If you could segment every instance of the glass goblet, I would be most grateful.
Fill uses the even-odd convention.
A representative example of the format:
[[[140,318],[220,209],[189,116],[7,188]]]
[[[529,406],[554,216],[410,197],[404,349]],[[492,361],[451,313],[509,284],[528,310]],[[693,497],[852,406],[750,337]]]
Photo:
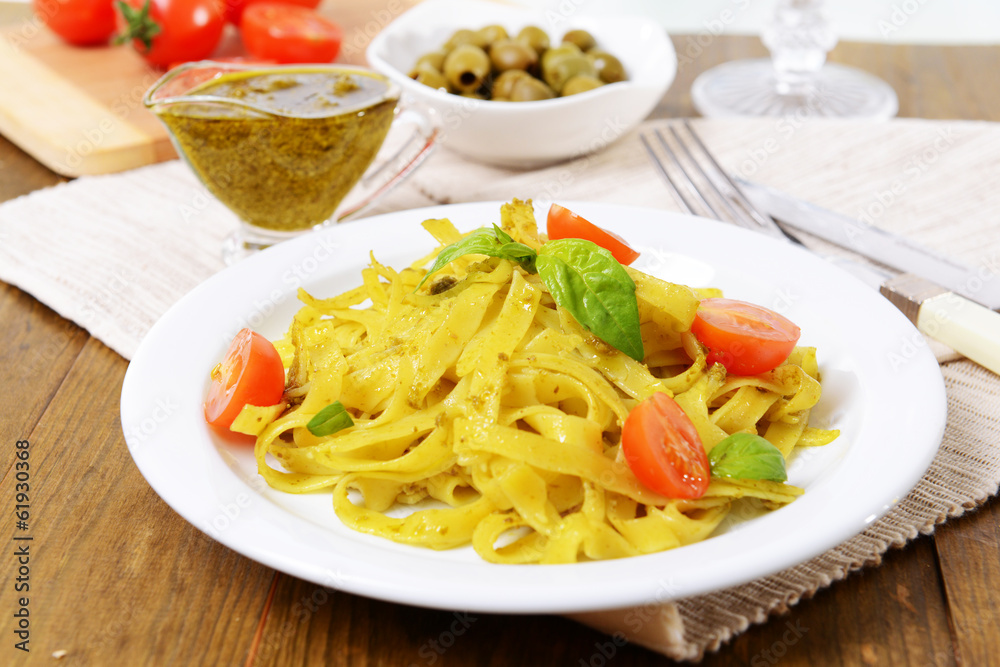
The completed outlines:
[[[828,53],[838,40],[824,15],[822,0],[779,0],[773,18],[763,31],[762,40],[771,52],[771,58],[733,61],[707,70],[694,81],[691,93],[694,106],[704,117],[749,117],[797,115],[805,117],[890,118],[898,112],[898,99],[893,89],[883,81],[859,69],[825,62]]]

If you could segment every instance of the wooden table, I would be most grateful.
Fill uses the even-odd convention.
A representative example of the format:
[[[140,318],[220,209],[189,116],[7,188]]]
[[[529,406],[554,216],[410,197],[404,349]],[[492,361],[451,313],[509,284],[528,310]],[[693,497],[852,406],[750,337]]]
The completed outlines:
[[[0,664],[51,664],[53,652],[66,653],[58,665],[305,665],[654,665],[664,658],[636,646],[617,647],[613,659],[603,660],[599,649],[609,638],[557,616],[466,615],[387,603],[322,588],[266,568],[214,542],[179,517],[151,490],[131,461],[119,424],[119,393],[127,362],[81,329],[14,287],[0,283],[0,403],[3,407],[0,437],[4,450],[2,496],[5,564],[2,568]],[[749,631],[704,660],[706,665],[840,664],[893,665],[997,664],[1000,644],[1000,501],[995,500],[888,555],[879,567],[868,567]],[[841,44],[831,56],[834,61],[863,67],[888,81],[900,93],[900,116],[1000,120],[1000,92],[994,75],[1000,68],[1000,47],[956,47]],[[723,61],[766,53],[755,38],[718,38],[702,48],[693,35],[674,38],[679,53],[702,52],[685,68],[655,113],[662,116],[694,115],[688,94],[697,73]],[[55,183],[61,179],[0,137],[0,202]],[[30,440],[31,516],[28,533],[14,529],[16,441]],[[15,649],[13,613],[20,595],[30,595],[30,655]],[[30,544],[30,593],[14,593],[18,567],[12,554],[22,544]],[[370,20],[369,12],[356,10],[342,18],[347,28]],[[14,542],[13,535],[31,534],[32,542]]]

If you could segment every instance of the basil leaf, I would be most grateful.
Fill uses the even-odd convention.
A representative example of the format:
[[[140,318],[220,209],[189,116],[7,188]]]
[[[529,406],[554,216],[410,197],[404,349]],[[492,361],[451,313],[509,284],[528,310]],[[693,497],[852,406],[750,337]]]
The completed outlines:
[[[498,240],[503,244],[510,243],[514,243],[513,237],[508,234],[504,230],[494,223],[493,224],[493,229]]]
[[[787,479],[784,457],[774,445],[761,436],[748,433],[735,433],[718,443],[708,454],[712,477],[726,477],[738,479],[767,480],[784,483]]]
[[[442,249],[431,268],[417,286],[417,290],[433,274],[457,258],[470,254],[478,254],[510,260],[520,265],[531,274],[537,272],[535,265],[536,252],[528,246],[513,241],[512,237],[494,224],[493,229],[481,228],[475,230],[462,239]]]
[[[344,406],[340,401],[336,401],[318,412],[307,424],[307,428],[313,435],[320,436],[324,436],[329,435],[353,425],[354,423],[350,415]]]
[[[636,285],[624,268],[608,251],[589,241],[566,238],[547,242],[539,249],[537,260],[538,272],[557,304],[571,313],[579,323],[602,340],[636,360],[642,361],[644,354],[640,331],[638,307],[635,291]]]
[[[496,255],[492,255],[498,257],[512,261],[518,264],[526,271],[533,274],[537,272],[537,253],[531,248],[523,244],[516,242],[510,242],[500,246]]]

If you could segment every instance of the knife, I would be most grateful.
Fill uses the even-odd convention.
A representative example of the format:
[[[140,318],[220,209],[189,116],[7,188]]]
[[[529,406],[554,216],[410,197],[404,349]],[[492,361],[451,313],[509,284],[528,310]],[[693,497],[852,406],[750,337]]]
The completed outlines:
[[[738,179],[739,186],[752,203],[778,221],[792,228],[806,232],[900,271],[914,274],[994,310],[1000,309],[1000,259],[984,264],[981,269],[974,269],[923,246],[874,226],[816,206],[769,187]]]
[[[970,267],[896,235],[798,199],[773,188],[739,179],[739,188],[753,205],[787,227],[806,232],[903,272],[898,276],[882,282],[879,290],[910,319],[922,333],[945,344],[995,373],[1000,374],[1000,313],[993,312],[1000,307],[1000,274],[994,269],[995,263],[986,262],[979,268]]]

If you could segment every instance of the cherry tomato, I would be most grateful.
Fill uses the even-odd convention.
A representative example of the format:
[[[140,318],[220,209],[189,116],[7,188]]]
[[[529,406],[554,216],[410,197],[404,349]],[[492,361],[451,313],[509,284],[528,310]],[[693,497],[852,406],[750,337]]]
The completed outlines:
[[[242,15],[247,6],[263,2],[274,2],[284,4],[293,4],[311,9],[315,9],[320,4],[320,0],[223,0],[225,7],[225,19],[237,26],[241,25]]]
[[[106,44],[115,32],[116,22],[113,0],[32,0],[33,11],[48,27],[65,41],[76,46],[101,45]]]
[[[337,24],[304,7],[270,2],[249,5],[243,13],[241,30],[243,42],[247,50],[256,57],[273,60],[279,63],[325,63],[333,61],[339,51],[342,39],[342,30]]]
[[[626,241],[619,236],[592,223],[568,209],[556,204],[551,204],[547,218],[547,234],[550,239],[577,238],[591,241],[610,251],[616,260],[623,265],[630,265],[640,254],[629,246]]]
[[[203,59],[211,55],[219,44],[225,24],[221,0],[118,0],[116,5],[122,18],[123,28],[119,41],[131,39],[134,47],[150,64],[165,68],[176,63]]]
[[[213,426],[222,429],[228,429],[245,405],[268,406],[280,403],[283,394],[285,380],[283,366],[279,355],[272,343],[262,336],[248,329],[241,329],[230,345],[222,363],[212,370],[212,380],[204,406],[205,420]]]
[[[653,491],[670,498],[698,498],[704,495],[710,480],[710,467],[702,441],[690,419],[676,402],[665,393],[657,392],[637,405],[628,415],[622,430],[621,448],[628,465],[639,481]]]
[[[800,328],[783,316],[766,308],[742,301],[722,298],[709,298],[700,302],[691,330],[699,341],[709,349],[707,359],[709,363],[722,363],[729,373],[740,375],[755,375],[769,371],[781,364],[788,356],[800,337]]]

